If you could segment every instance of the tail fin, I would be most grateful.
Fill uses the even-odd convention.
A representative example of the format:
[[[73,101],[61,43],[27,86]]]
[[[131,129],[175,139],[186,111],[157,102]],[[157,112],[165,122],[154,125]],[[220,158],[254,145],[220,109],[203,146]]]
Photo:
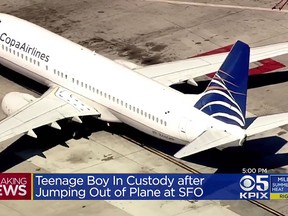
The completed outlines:
[[[236,125],[244,129],[245,125],[246,102],[247,100],[247,85],[248,79],[249,65],[250,49],[248,45],[240,41],[237,41],[232,48],[230,52],[222,65],[211,81],[201,97],[195,105],[195,107],[209,115],[217,119],[226,123]]]

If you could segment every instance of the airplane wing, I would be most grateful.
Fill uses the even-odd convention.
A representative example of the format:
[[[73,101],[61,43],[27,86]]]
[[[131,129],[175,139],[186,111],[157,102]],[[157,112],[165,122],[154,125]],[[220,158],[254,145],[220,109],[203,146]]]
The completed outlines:
[[[45,125],[50,124],[50,126],[60,129],[60,126],[55,122],[65,118],[74,117],[78,118],[79,116],[94,115],[100,115],[100,113],[78,96],[61,87],[56,86],[50,88],[46,93],[32,102],[26,105],[0,122],[0,142],[1,142],[17,135],[22,135],[27,134],[33,137],[37,137],[33,130],[35,128]]]
[[[223,145],[228,144],[237,140],[239,140],[232,135],[223,131],[222,131],[211,129],[207,130],[190,143],[185,146],[177,152],[174,156],[177,158],[182,158],[205,150]]]
[[[137,67],[133,70],[143,75],[153,79],[163,84],[168,86],[173,84],[182,82],[187,80],[196,85],[198,84],[194,80],[194,78],[202,76],[218,70],[221,65],[224,61],[228,54],[229,53],[221,53],[207,56],[203,56],[189,59],[172,62],[164,63],[138,68]],[[250,63],[258,61],[263,59],[275,57],[281,55],[288,54],[288,42],[282,43],[276,44],[253,48],[251,48],[250,55]]]

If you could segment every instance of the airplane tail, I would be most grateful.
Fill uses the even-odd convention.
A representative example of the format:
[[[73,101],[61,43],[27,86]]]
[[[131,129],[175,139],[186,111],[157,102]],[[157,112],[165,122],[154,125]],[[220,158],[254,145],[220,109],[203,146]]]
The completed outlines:
[[[245,115],[246,111],[247,91],[247,87],[249,67],[250,47],[246,44],[240,41],[237,41],[232,48],[226,59],[218,71],[217,71],[200,99],[196,102],[195,107],[207,114],[219,120],[228,124],[232,124],[244,128],[245,126]]]
[[[248,45],[240,41],[237,41],[228,55],[226,59],[207,87],[194,106],[214,118],[226,123],[238,126],[240,130],[228,130],[224,130],[220,128],[214,127],[209,128],[192,141],[179,150],[174,156],[180,158],[190,155],[212,148],[217,147],[217,148],[229,145],[242,145],[246,138],[258,133],[260,133],[283,125],[288,124],[288,113],[284,113],[266,116],[257,117],[250,119],[248,118],[246,123],[245,112],[246,114],[247,87],[250,49]]]

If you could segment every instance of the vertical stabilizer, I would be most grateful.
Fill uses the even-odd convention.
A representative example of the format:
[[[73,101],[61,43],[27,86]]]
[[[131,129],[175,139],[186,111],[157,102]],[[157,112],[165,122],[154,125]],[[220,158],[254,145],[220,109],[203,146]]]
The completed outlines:
[[[204,92],[202,96],[195,105],[195,107],[209,115],[219,120],[228,124],[232,124],[244,128],[245,126],[246,100],[247,102],[247,85],[248,79],[249,65],[250,49],[248,45],[240,41],[237,41],[232,48],[230,52],[222,65],[213,78]]]

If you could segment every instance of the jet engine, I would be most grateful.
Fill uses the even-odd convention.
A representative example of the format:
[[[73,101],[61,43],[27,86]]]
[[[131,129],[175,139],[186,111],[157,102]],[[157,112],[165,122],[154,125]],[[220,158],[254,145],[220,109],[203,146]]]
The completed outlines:
[[[33,102],[36,98],[33,96],[25,93],[15,92],[11,92],[7,94],[3,97],[2,104],[1,104],[3,112],[7,115],[11,115],[12,114],[23,107],[29,103]]]

